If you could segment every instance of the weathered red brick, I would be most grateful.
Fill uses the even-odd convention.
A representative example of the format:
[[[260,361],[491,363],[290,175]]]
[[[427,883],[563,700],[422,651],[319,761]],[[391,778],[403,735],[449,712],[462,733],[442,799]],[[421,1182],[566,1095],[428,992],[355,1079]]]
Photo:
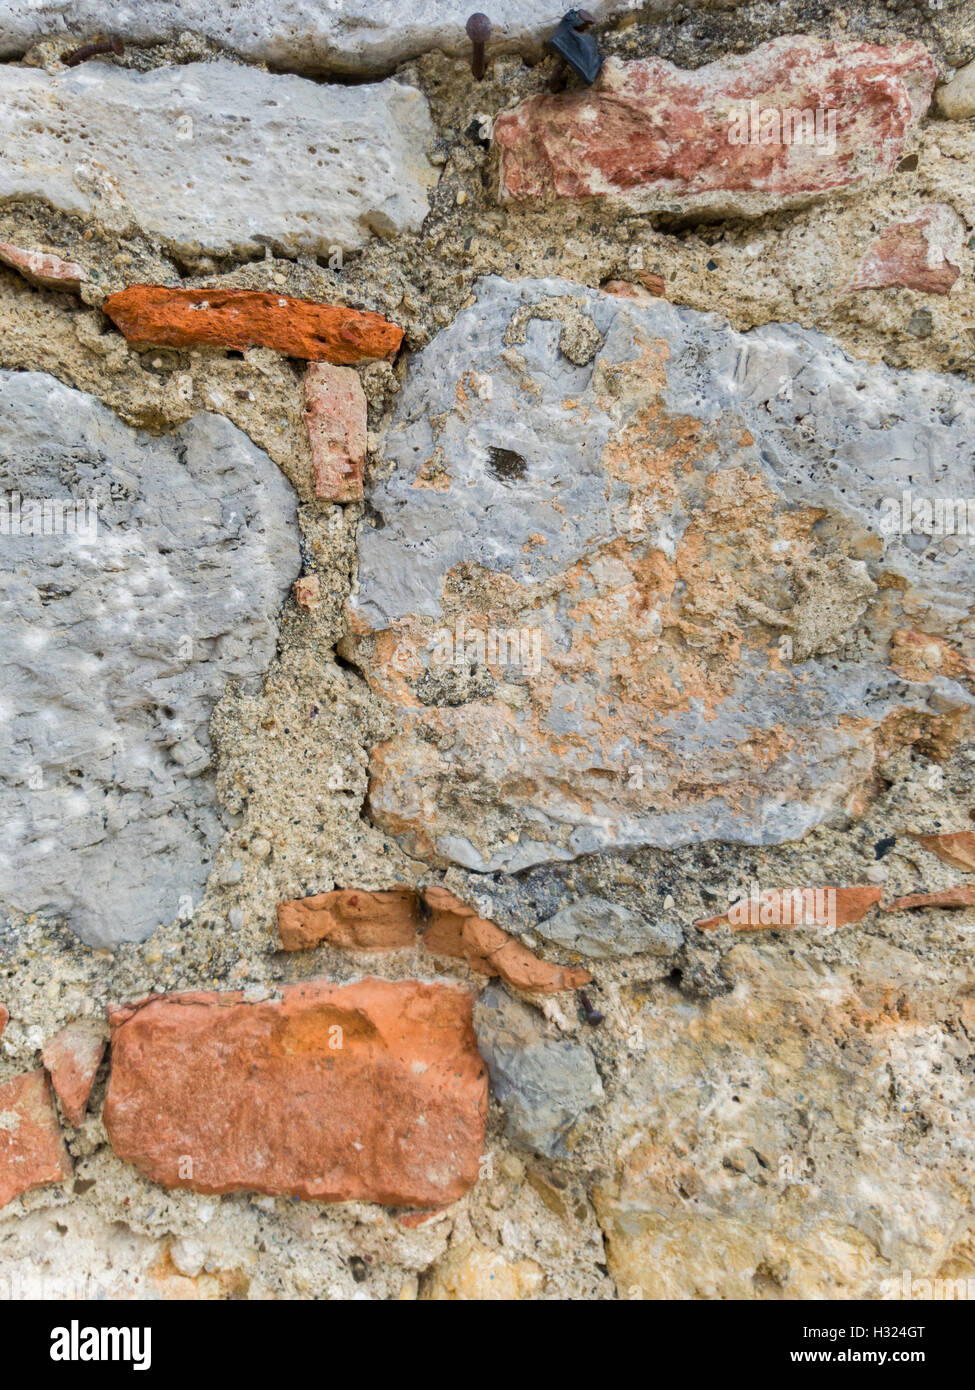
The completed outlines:
[[[362,499],[367,436],[367,401],[358,374],[351,368],[313,362],[305,371],[304,388],[306,405],[305,422],[311,447],[315,478],[315,495],[318,499],[344,503]]]
[[[161,1185],[214,1193],[249,1190],[328,1201],[367,1200],[393,1206],[431,1208],[457,1200],[477,1179],[486,1119],[487,1082],[472,1028],[472,997],[464,990],[414,981],[392,982],[366,979],[345,987],[321,981],[283,989],[281,1000],[246,1004],[241,994],[187,993],[156,997],[113,1014],[112,1071],[104,1118],[115,1153]]]
[[[964,831],[937,835],[920,834],[914,837],[927,849],[952,866],[966,870],[975,871],[975,832]]]
[[[0,261],[18,272],[32,284],[49,289],[76,292],[87,279],[86,272],[78,264],[63,259],[53,254],[26,250],[6,242],[0,242]]]
[[[888,225],[877,239],[871,243],[845,293],[897,286],[928,293],[947,295],[960,275],[959,262],[965,225],[954,211],[945,205],[928,205],[912,217]]]
[[[64,1114],[69,1123],[77,1128],[82,1122],[86,1112],[89,1095],[105,1050],[106,1042],[101,1023],[81,1019],[69,1024],[43,1045],[42,1060],[49,1073]]]
[[[359,890],[340,890],[278,905],[278,928],[284,950],[309,949],[324,941],[347,949],[387,951],[422,945],[432,954],[464,960],[472,970],[492,977],[499,976],[514,987],[533,993],[551,993],[579,987],[593,978],[583,967],[563,967],[543,961],[492,922],[478,916],[475,910],[442,888],[427,888],[419,892],[405,887],[372,893]]]
[[[834,43],[795,35],[770,41],[747,55],[729,57],[688,72],[655,57],[631,62],[608,59],[594,88],[532,97],[497,118],[493,136],[501,152],[500,191],[506,199],[612,198],[637,208],[753,215],[890,173],[911,131],[929,105],[935,79],[934,63],[922,44],[905,42],[889,48],[867,43]],[[753,128],[750,103],[759,111],[780,113],[823,110],[823,148],[794,141],[762,144],[762,125]],[[747,115],[747,127],[735,131],[750,143],[732,143],[733,115]],[[835,111],[835,147],[829,148],[828,111]]]
[[[777,930],[799,926],[844,926],[862,919],[872,906],[881,900],[881,888],[868,885],[833,888],[832,911],[827,913],[823,920],[818,920],[814,909],[820,896],[830,891],[829,887],[817,889],[767,889],[756,902],[744,898],[724,914],[696,921],[700,930],[713,930],[722,925],[731,925],[733,931]],[[794,899],[792,895],[798,892],[804,896],[801,900]]]
[[[918,893],[899,897],[892,902],[889,911],[899,911],[925,907],[942,908],[962,908],[975,906],[975,885],[956,885],[950,888],[930,893]]]
[[[348,365],[361,360],[390,359],[396,355],[403,337],[402,330],[376,313],[256,291],[213,288],[195,290],[136,284],[107,298],[103,307],[130,342],[152,346],[189,347],[207,345],[242,350],[261,345],[293,357]]]
[[[71,1162],[62,1138],[48,1078],[43,1068],[14,1077],[0,1086],[0,1208],[30,1189],[59,1181],[71,1175]]]

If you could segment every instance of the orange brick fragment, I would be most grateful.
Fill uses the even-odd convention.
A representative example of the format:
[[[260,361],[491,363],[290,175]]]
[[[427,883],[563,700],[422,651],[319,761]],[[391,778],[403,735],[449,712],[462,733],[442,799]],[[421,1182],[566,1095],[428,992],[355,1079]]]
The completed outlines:
[[[0,1037],[2,1035],[6,1025],[9,1020],[9,1013],[1,1003],[0,1006]]]
[[[975,906],[975,886],[967,885],[956,885],[950,888],[930,893],[920,893],[903,896],[895,899],[888,910],[897,911],[926,907],[939,908],[962,908]]]
[[[195,290],[135,284],[107,298],[103,308],[130,342],[149,346],[190,347],[205,345],[243,350],[260,345],[297,358],[348,365],[362,360],[393,359],[401,344],[404,331],[376,313],[320,303],[259,291],[211,288]]]
[[[42,1058],[68,1123],[76,1127],[82,1123],[86,1112],[89,1095],[107,1044],[100,1024],[89,1020],[78,1020],[69,1024],[43,1045]]]
[[[283,949],[290,951],[309,949],[324,941],[346,949],[377,951],[395,950],[415,945],[420,922],[420,906],[415,890],[403,888],[372,893],[359,890],[339,890],[279,904],[277,910],[279,935]]]
[[[964,870],[975,871],[975,832],[964,831],[939,835],[930,835],[922,834],[915,837],[923,846],[945,862],[953,866]]]
[[[722,925],[730,925],[733,931],[774,930],[797,926],[844,926],[860,920],[872,906],[881,900],[881,888],[865,885],[837,888],[829,886],[821,888],[770,889],[756,898],[744,899],[733,905],[726,913],[695,922],[700,930],[713,930]]]
[[[104,1119],[115,1154],[161,1185],[215,1194],[245,1190],[328,1201],[363,1201],[428,1210],[458,1200],[478,1178],[487,1112],[487,1075],[477,1049],[472,1020],[472,996],[462,989],[411,981],[365,979],[343,987],[323,980],[283,989],[281,999],[247,1004],[240,993],[182,993],[150,999],[112,1014],[112,1071]]]
[[[492,977],[499,976],[514,987],[533,993],[551,993],[580,987],[593,979],[589,972],[580,967],[566,968],[543,961],[492,922],[478,916],[476,911],[442,888],[427,888],[420,893],[406,887],[372,893],[355,890],[341,890],[280,904],[277,909],[279,934],[284,950],[309,949],[323,941],[352,950],[393,950],[416,946],[422,933],[422,945],[432,954],[464,960],[472,970]]]
[[[0,1086],[0,1208],[30,1189],[59,1181],[71,1175],[71,1161],[63,1142],[47,1075],[42,1068],[16,1077]]]
[[[362,499],[367,437],[367,402],[359,376],[352,368],[312,362],[306,370],[304,384],[306,408],[305,419],[313,460],[315,495],[318,499],[344,503]]]

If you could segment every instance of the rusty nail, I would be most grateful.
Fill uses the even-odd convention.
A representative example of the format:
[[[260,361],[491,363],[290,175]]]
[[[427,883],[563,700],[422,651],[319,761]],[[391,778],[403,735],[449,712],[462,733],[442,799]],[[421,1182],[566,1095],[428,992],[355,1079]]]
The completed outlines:
[[[485,74],[485,46],[492,30],[491,20],[484,14],[479,12],[471,15],[466,24],[466,32],[473,44],[472,65],[472,72],[475,79],[479,81],[483,79]]]
[[[584,991],[580,991],[578,996],[585,1022],[590,1026],[595,1027],[602,1023],[605,1017],[604,1014],[594,1007],[588,995]]]
[[[114,35],[111,39],[84,45],[64,56],[63,61],[67,67],[76,66],[91,57],[112,52],[117,57],[121,57],[124,53],[124,46],[121,39]]]

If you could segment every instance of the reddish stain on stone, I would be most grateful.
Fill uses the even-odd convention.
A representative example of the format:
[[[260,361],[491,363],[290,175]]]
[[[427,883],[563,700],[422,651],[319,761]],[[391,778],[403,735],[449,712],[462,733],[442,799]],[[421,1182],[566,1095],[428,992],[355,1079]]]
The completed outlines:
[[[289,950],[309,949],[324,941],[347,949],[388,951],[413,947],[421,943],[431,954],[464,960],[472,970],[490,976],[498,976],[517,988],[534,993],[550,993],[577,988],[593,979],[582,967],[567,968],[542,961],[494,923],[478,916],[475,910],[442,888],[428,888],[421,891],[400,888],[372,893],[359,890],[340,890],[278,905],[278,928],[283,949]]]
[[[925,907],[942,908],[962,908],[975,906],[975,887],[968,885],[956,885],[948,889],[929,893],[918,893],[896,898],[890,906],[889,911],[898,911]]]
[[[843,926],[859,921],[882,897],[881,888],[866,885],[847,887],[768,889],[756,898],[744,899],[733,905],[727,913],[695,922],[700,930],[713,930],[722,925],[730,925],[733,931],[774,930],[800,926]]]
[[[82,267],[73,262],[64,260],[53,254],[25,250],[9,243],[0,242],[0,261],[18,272],[32,284],[49,289],[76,292],[88,278]]]
[[[304,389],[306,405],[305,422],[311,447],[315,479],[315,495],[318,499],[342,503],[362,500],[366,447],[367,401],[358,375],[352,368],[313,363],[305,370]]]
[[[915,837],[923,846],[944,861],[955,867],[975,872],[975,832],[956,832],[938,835],[921,834]]]
[[[493,135],[501,151],[501,196],[518,201],[557,198],[616,198],[645,210],[672,207],[751,215],[890,173],[911,131],[929,105],[936,75],[933,60],[922,45],[908,41],[889,48],[867,43],[833,43],[795,35],[770,41],[747,55],[729,57],[688,72],[655,57],[631,62],[608,59],[594,88],[534,96],[498,116]],[[816,110],[822,111],[819,133],[815,127]],[[832,139],[830,112],[836,113]]]
[[[319,576],[315,575],[310,575],[299,578],[293,585],[292,589],[297,605],[306,611],[314,611],[321,606],[321,586]]]
[[[9,1014],[5,1007],[0,1003],[0,1036],[1,1038],[7,1022],[9,1021]]]
[[[69,1024],[43,1045],[42,1058],[66,1118],[70,1124],[76,1127],[82,1123],[86,1112],[89,1095],[105,1050],[106,1042],[101,1024],[88,1020],[78,1020]]]
[[[889,654],[890,665],[903,679],[918,682],[929,682],[942,675],[975,685],[975,661],[965,657],[941,637],[910,629],[896,629],[891,636]]]
[[[323,981],[285,988],[279,1001],[245,1003],[241,994],[189,993],[155,997],[113,1014],[112,1071],[104,1119],[115,1153],[161,1185],[214,1193],[247,1190],[327,1201],[368,1200],[392,1206],[431,1208],[458,1200],[477,1180],[487,1110],[487,1083],[472,1027],[472,997],[464,990],[414,981],[391,982],[367,979],[344,987]]]
[[[0,1086],[0,1208],[23,1192],[64,1179],[71,1174],[71,1162],[61,1136],[58,1120],[47,1075],[43,1069],[16,1076]]]
[[[845,293],[896,286],[947,296],[961,272],[958,265],[965,225],[952,209],[944,205],[929,205],[912,217],[890,224],[869,247],[855,275],[846,288]]]
[[[348,365],[362,360],[393,359],[403,338],[402,330],[377,314],[257,291],[210,288],[195,290],[136,284],[107,298],[103,308],[129,341],[149,346],[191,347],[205,345],[242,350],[261,345],[293,357]]]

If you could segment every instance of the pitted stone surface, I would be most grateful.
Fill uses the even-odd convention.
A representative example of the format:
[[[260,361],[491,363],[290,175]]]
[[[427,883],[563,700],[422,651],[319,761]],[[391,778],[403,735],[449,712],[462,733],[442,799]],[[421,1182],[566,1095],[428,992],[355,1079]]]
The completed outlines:
[[[75,35],[81,43],[94,32],[110,31],[133,43],[171,40],[186,32],[199,34],[240,55],[299,70],[380,71],[432,49],[469,53],[465,24],[473,9],[470,0],[417,0],[407,7],[395,0],[284,0],[273,8],[253,0],[240,0],[232,5],[214,5],[211,0],[142,0],[137,4],[106,0],[0,0],[0,57],[18,54],[45,36]],[[534,47],[554,31],[567,7],[559,0],[494,0],[490,8],[493,27],[489,49],[493,52]],[[588,9],[599,21],[637,8],[635,0],[592,0]]]
[[[855,363],[819,334],[776,325],[739,335],[720,319],[653,300],[631,302],[555,281],[509,283],[487,280],[477,300],[414,361],[385,446],[395,469],[370,490],[371,520],[361,531],[358,593],[351,602],[349,651],[399,720],[397,734],[373,750],[369,810],[374,820],[418,855],[480,871],[506,869],[638,845],[674,846],[713,839],[759,844],[782,842],[862,808],[876,763],[897,745],[950,736],[971,719],[969,683],[937,671],[909,681],[889,665],[892,634],[911,626],[971,656],[970,600],[975,563],[970,547],[890,530],[890,503],[906,489],[931,497],[965,497],[971,488],[975,391],[955,379]],[[528,304],[568,297],[592,319],[604,345],[589,364],[576,366],[559,351],[561,325],[549,318],[528,320],[523,345],[505,346],[506,327]]]
[[[219,60],[142,74],[98,62],[50,76],[40,69],[0,66],[0,200],[38,196],[60,210],[93,216],[118,231],[138,227],[181,251],[249,254],[270,246],[286,254],[328,254],[330,247],[358,248],[376,231],[385,236],[418,227],[427,213],[427,192],[437,179],[426,150],[434,136],[426,100],[416,89],[394,82],[338,88]]]
[[[274,464],[237,429],[219,416],[197,415],[171,437],[155,438],[130,429],[99,403],[41,373],[0,373],[0,614],[6,641],[0,695],[7,737],[0,752],[0,900],[17,911],[54,910],[92,945],[145,939],[157,925],[188,914],[201,895],[221,828],[209,768],[209,714],[230,679],[253,684],[275,654],[278,611],[300,566],[293,491]],[[60,534],[9,534],[19,494],[21,528],[43,498],[72,508],[49,513]],[[99,499],[92,531],[91,498]]]

